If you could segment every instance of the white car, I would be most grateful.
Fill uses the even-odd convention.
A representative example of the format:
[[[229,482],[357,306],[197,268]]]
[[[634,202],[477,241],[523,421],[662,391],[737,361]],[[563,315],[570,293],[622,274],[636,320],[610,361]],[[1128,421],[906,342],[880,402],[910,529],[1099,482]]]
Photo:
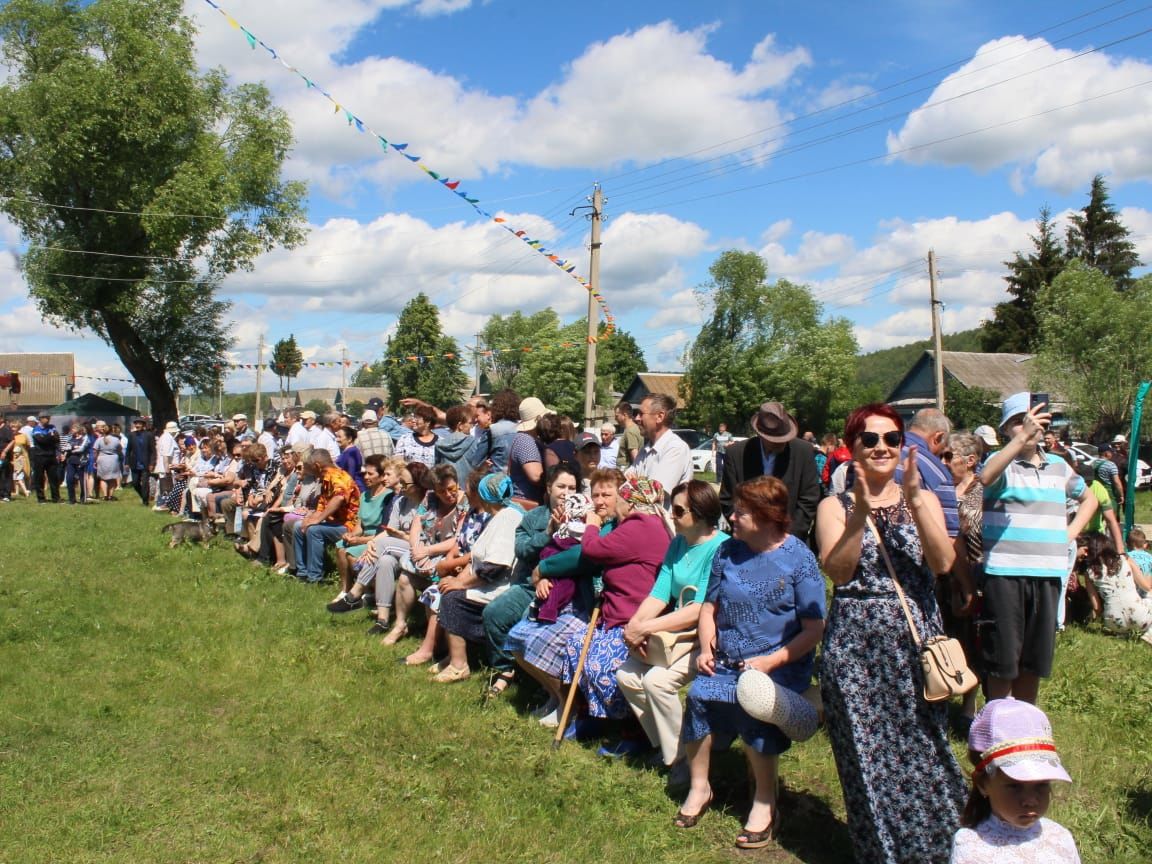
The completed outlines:
[[[708,437],[690,451],[692,459],[693,469],[695,473],[711,472],[715,471],[714,457],[712,451],[712,437]],[[729,442],[729,446],[739,441],[745,441],[747,437],[733,436]]]
[[[1086,467],[1099,458],[1099,452],[1096,446],[1082,442],[1072,442],[1067,448],[1079,466]],[[1143,460],[1137,459],[1137,467],[1136,490],[1152,488],[1152,466]]]

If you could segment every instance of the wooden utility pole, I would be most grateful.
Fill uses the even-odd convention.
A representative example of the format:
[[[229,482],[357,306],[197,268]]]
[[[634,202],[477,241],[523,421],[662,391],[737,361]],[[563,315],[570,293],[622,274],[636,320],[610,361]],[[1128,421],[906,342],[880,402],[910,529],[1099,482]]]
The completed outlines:
[[[262,425],[258,427],[255,424],[262,423],[262,416],[260,411],[262,370],[263,364],[264,336],[261,332],[259,337],[258,346],[258,357],[256,369],[255,390],[255,405],[253,415],[253,428],[263,428]]]
[[[936,406],[942,413],[945,409],[945,396],[943,372],[941,324],[940,319],[940,309],[942,305],[937,297],[937,271],[934,250],[930,249],[928,253],[928,268],[929,272],[934,352],[934,373],[936,393]]]
[[[599,288],[599,264],[601,243],[600,238],[602,218],[603,197],[601,187],[596,183],[593,194],[591,212],[591,231],[588,308],[588,336],[587,340],[584,411],[584,428],[591,422],[595,399],[594,388],[596,377],[596,341],[598,333],[599,316],[595,293]]]
[[[476,344],[474,350],[475,382],[473,396],[479,396],[481,392],[481,385],[480,381],[481,369],[481,342],[482,334],[476,334]]]

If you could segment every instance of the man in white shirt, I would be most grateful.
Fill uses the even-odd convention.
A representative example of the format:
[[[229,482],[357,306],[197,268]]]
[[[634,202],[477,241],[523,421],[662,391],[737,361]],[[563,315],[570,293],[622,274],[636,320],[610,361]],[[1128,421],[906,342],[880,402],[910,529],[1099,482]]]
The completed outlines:
[[[276,421],[272,419],[264,420],[263,429],[257,438],[257,442],[264,446],[267,453],[272,454],[278,453],[280,448],[275,436],[276,425]]]
[[[179,459],[180,451],[175,437],[179,432],[179,426],[173,421],[169,421],[164,428],[163,433],[157,438],[155,471],[158,479],[158,490],[155,498],[158,502],[160,497],[169,493],[172,488],[171,466]],[[160,511],[167,509],[158,503],[154,509]]]
[[[672,398],[661,394],[651,394],[642,401],[638,421],[644,433],[645,442],[627,473],[634,476],[644,476],[658,481],[664,488],[665,504],[670,503],[672,490],[677,486],[692,479],[693,473],[690,449],[687,443],[671,431],[675,418],[676,405]]]
[[[334,435],[329,427],[336,421],[339,416],[333,412],[325,414],[323,423],[318,421],[314,412],[306,411],[300,415],[308,432],[308,443],[315,449],[327,450],[332,457],[333,461],[339,456],[339,448]]]
[[[604,423],[600,428],[600,440],[601,454],[599,464],[600,468],[616,468],[620,439],[616,438],[615,426],[611,423]]]
[[[297,409],[288,409],[285,413],[285,419],[289,426],[289,428],[286,438],[286,446],[294,448],[308,443],[308,432],[302,420],[302,413]],[[312,412],[306,412],[311,414],[314,420],[316,415]]]

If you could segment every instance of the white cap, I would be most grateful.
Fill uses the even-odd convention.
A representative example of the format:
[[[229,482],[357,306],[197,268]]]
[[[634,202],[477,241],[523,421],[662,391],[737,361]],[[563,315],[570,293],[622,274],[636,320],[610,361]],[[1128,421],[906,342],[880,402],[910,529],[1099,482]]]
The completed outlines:
[[[243,413],[238,413],[234,415],[230,418],[234,421],[247,421],[247,416]]]
[[[361,423],[376,423],[379,419],[375,411],[371,409],[366,409],[362,414],[360,420]]]
[[[27,422],[33,423],[37,423],[38,419],[35,415],[30,415],[26,418]]]
[[[986,444],[995,448],[999,443],[996,431],[989,425],[984,424],[977,427],[973,430],[973,434],[980,438]]]
[[[1112,440],[1113,444],[1127,443],[1127,438],[1122,434],[1117,434]]]

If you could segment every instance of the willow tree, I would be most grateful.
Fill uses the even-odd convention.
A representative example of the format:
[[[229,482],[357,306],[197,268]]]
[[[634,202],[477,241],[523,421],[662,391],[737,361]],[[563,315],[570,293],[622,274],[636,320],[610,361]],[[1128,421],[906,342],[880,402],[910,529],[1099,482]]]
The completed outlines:
[[[281,180],[281,169],[293,140],[289,120],[259,84],[230,87],[222,69],[200,74],[195,61],[192,24],[182,13],[182,0],[10,0],[0,11],[0,50],[9,75],[0,86],[0,209],[18,226],[28,244],[22,267],[33,298],[44,316],[55,324],[93,332],[112,347],[142,388],[158,421],[176,417],[175,391],[211,388],[219,374],[220,356],[231,344],[226,316],[230,305],[217,297],[218,286],[227,274],[250,268],[256,256],[278,245],[293,246],[303,241],[303,185]]]

